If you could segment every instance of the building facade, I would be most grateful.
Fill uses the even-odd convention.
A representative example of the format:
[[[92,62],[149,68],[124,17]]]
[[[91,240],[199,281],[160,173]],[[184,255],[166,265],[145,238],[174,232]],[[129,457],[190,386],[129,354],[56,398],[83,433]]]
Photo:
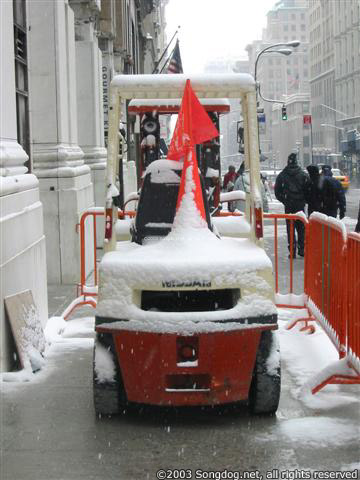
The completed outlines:
[[[310,0],[309,7],[310,51],[310,66],[311,104],[311,108],[313,131],[313,155],[315,163],[325,163],[328,155],[337,153],[339,146],[338,137],[338,133],[335,128],[336,120],[335,77],[334,18],[336,2],[328,2],[320,0]]]
[[[163,49],[164,43],[164,12],[166,0],[5,0],[0,3],[2,62],[1,74],[0,171],[1,286],[0,330],[1,334],[0,371],[11,367],[13,343],[4,309],[4,298],[31,289],[42,324],[47,322],[47,283],[76,283],[79,278],[79,239],[76,227],[83,212],[93,205],[104,206],[108,90],[111,79],[115,73],[151,73]],[[135,183],[135,162],[124,161],[125,190],[133,190]]]
[[[335,126],[342,130],[337,130],[340,141],[340,152],[344,155],[339,166],[345,170],[352,178],[360,183],[360,47],[360,0],[349,0],[345,6],[336,1],[335,8],[334,40],[335,46],[335,74],[336,112],[336,122]]]

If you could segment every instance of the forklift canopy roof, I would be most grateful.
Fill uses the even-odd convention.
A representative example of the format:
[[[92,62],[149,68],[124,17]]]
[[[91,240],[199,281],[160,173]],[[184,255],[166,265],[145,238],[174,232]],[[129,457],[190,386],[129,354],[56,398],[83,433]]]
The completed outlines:
[[[186,80],[190,79],[192,87],[198,97],[203,98],[238,98],[242,95],[255,90],[255,82],[252,76],[248,74],[207,74],[203,75],[165,74],[152,75],[148,74],[142,75],[119,75],[114,77],[111,83],[111,90],[116,90],[123,99],[144,98],[154,99],[155,98],[181,98],[185,87]]]
[[[128,108],[128,112],[132,114],[141,114],[147,112],[151,112],[155,110],[159,113],[167,113],[174,114],[179,112],[181,101],[180,97],[177,99],[134,99],[130,101]],[[204,107],[206,111],[211,112],[224,113],[230,111],[230,102],[226,99],[200,98],[199,101]]]

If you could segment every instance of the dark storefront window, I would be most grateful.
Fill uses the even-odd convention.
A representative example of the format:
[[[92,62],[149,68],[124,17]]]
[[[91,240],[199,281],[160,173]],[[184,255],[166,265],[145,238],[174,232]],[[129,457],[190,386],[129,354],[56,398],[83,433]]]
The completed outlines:
[[[31,170],[30,153],[30,142],[29,119],[28,92],[28,75],[27,52],[26,10],[26,4],[25,0],[13,0],[14,24],[14,41],[15,63],[16,108],[17,110],[17,138],[18,142],[23,148],[29,156],[29,160],[25,164],[29,171]]]

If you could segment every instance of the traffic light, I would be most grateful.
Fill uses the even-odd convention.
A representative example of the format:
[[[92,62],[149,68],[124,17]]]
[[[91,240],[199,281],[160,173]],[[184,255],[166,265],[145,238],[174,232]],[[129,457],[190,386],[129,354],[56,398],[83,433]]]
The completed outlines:
[[[282,120],[287,120],[287,113],[286,106],[284,105],[282,105]]]

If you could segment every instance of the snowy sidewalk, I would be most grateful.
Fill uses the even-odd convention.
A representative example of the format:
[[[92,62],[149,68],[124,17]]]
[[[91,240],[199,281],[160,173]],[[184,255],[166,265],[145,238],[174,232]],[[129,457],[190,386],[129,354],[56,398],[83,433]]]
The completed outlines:
[[[274,467],[280,470],[291,469],[350,471],[360,468],[359,435],[360,406],[358,386],[329,386],[315,396],[310,396],[303,386],[309,378],[337,358],[336,352],[320,328],[312,335],[305,335],[294,329],[288,332],[285,328],[288,321],[301,314],[281,310],[279,335],[281,343],[283,374],[281,403],[276,418],[249,417],[246,408],[187,409],[167,410],[149,407],[131,409],[126,415],[110,418],[95,419],[92,400],[92,353],[94,325],[94,317],[74,318],[66,323],[60,319],[50,319],[47,329],[47,337],[51,344],[47,349],[45,366],[42,371],[29,375],[29,382],[0,383],[2,402],[2,445],[1,480],[48,480],[153,479],[158,468],[199,468],[211,470],[260,470],[263,474]],[[81,312],[94,314],[89,308]]]

